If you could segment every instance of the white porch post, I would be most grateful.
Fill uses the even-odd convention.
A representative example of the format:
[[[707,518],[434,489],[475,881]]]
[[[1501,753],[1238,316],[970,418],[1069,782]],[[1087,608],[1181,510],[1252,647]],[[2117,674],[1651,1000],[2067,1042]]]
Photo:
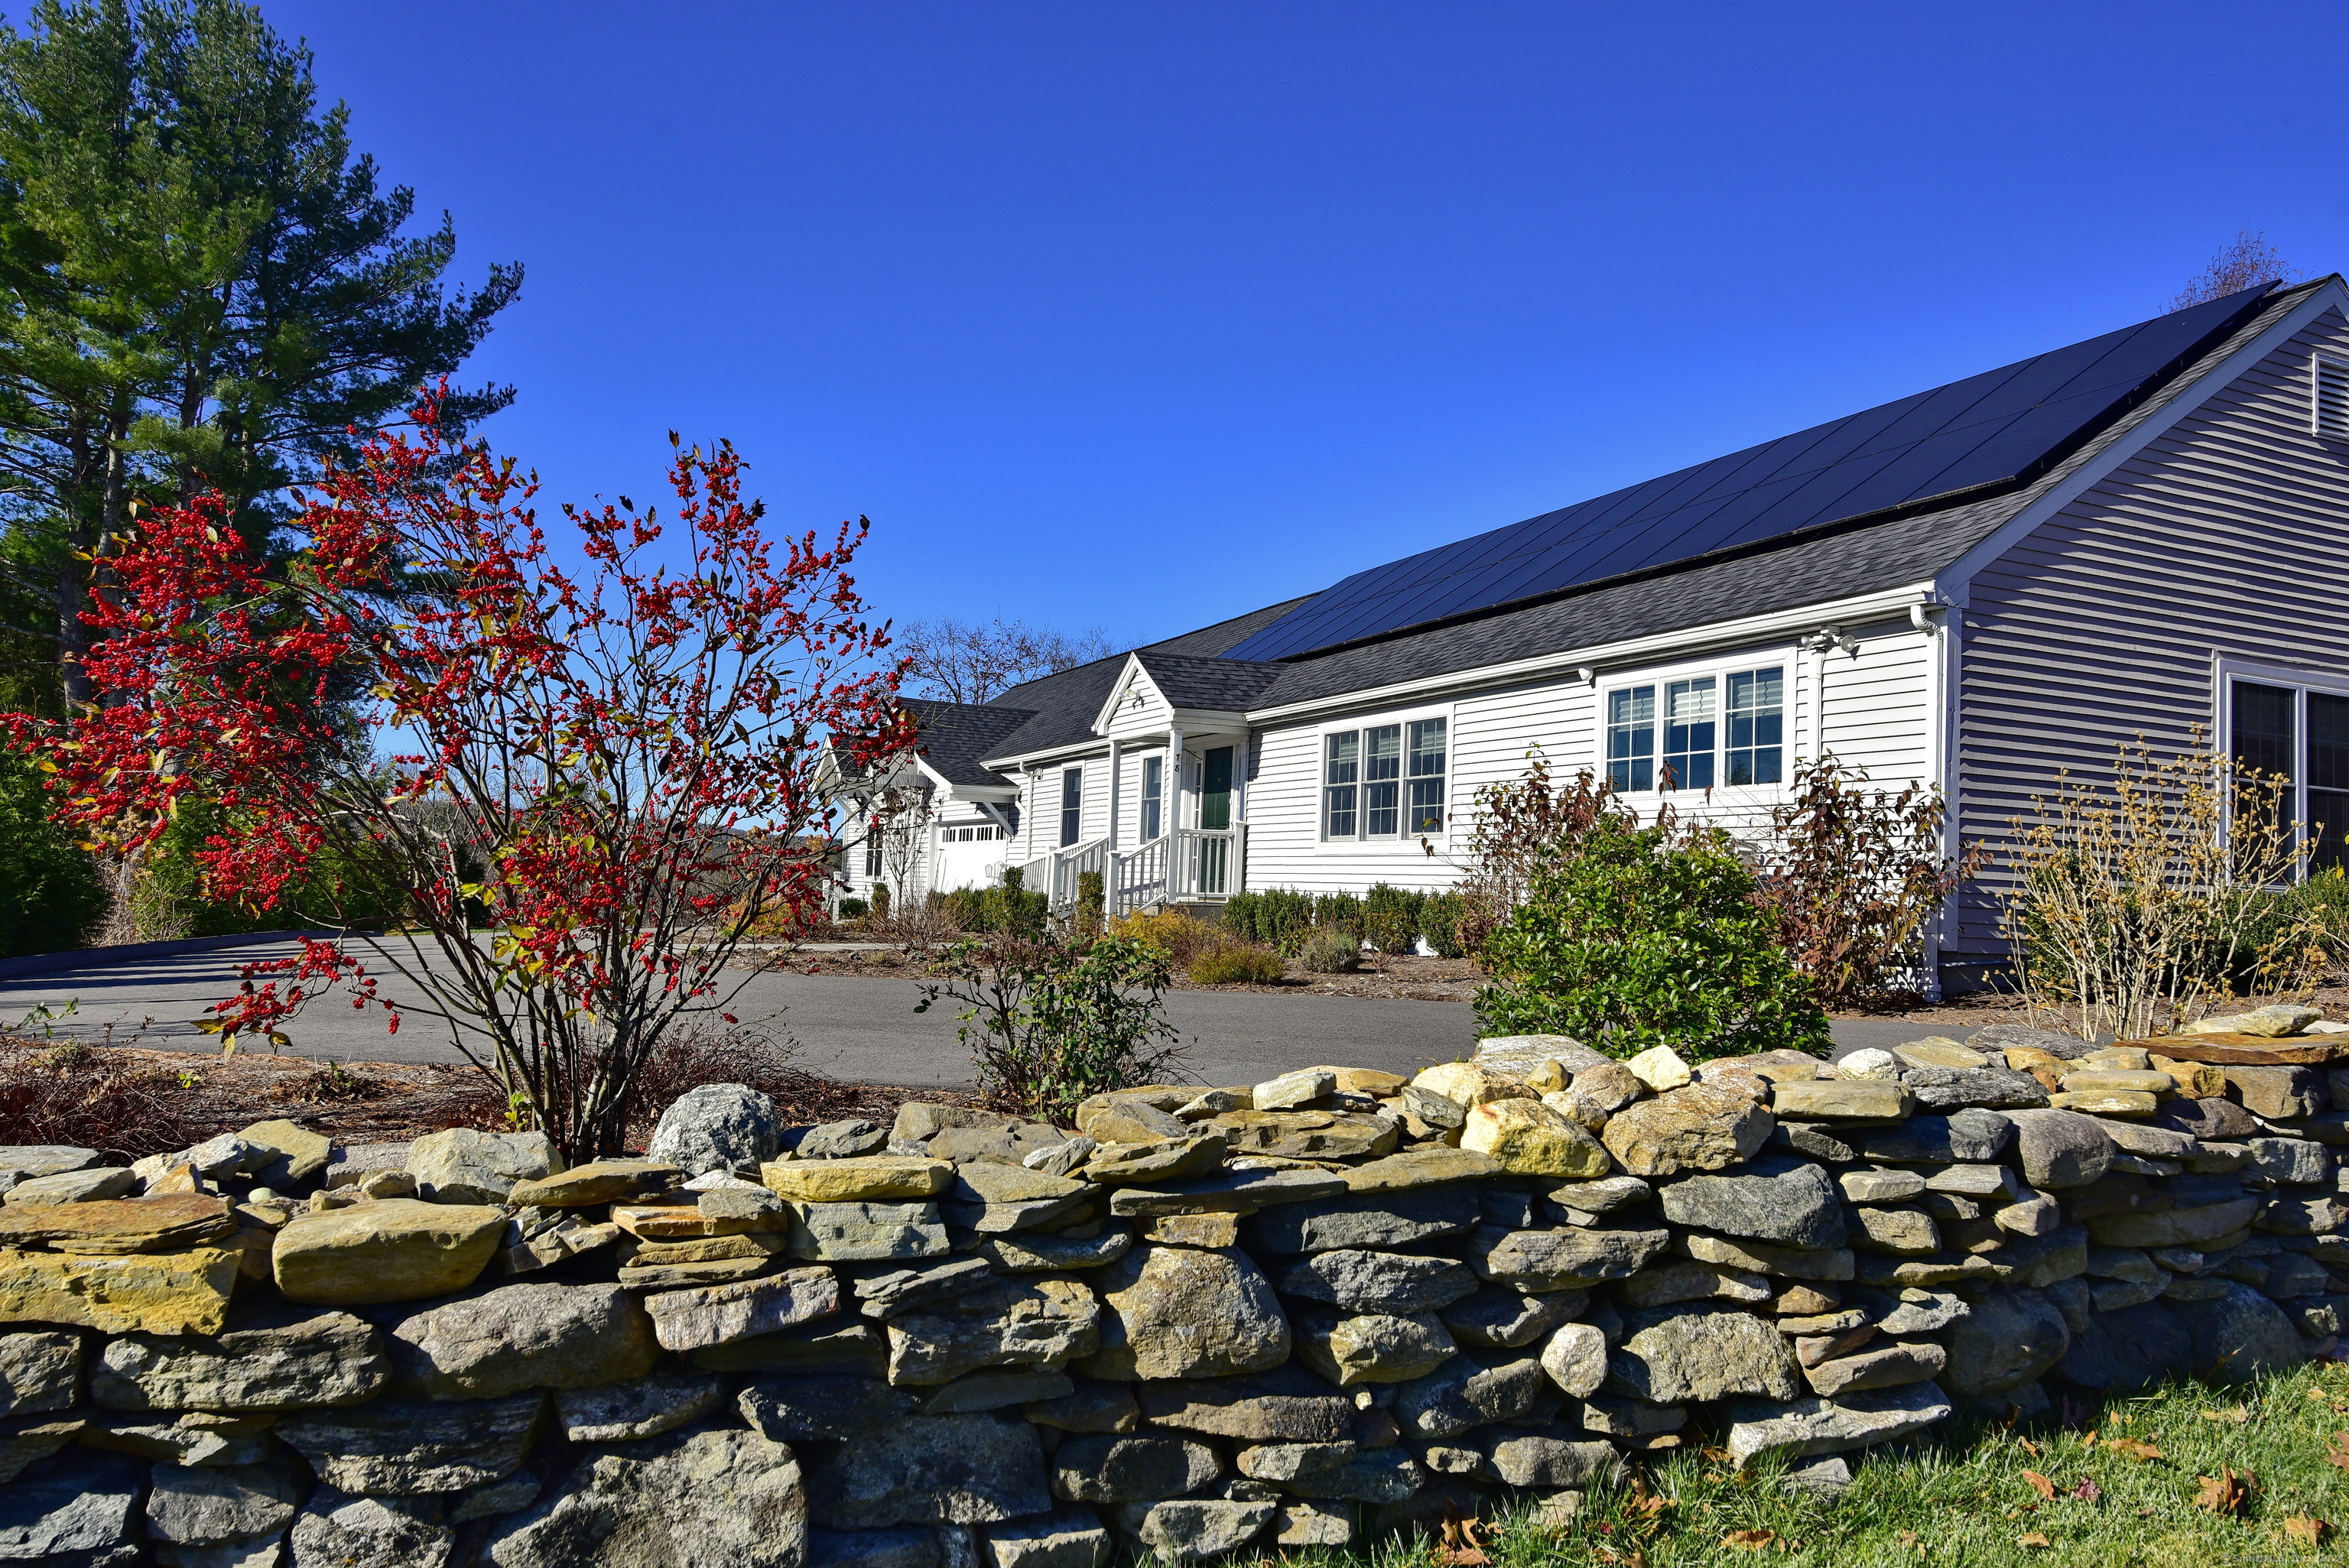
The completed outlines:
[[[1108,772],[1109,802],[1108,816],[1108,850],[1114,854],[1119,843],[1122,762],[1122,743],[1113,738],[1110,745]]]
[[[1167,836],[1167,893],[1170,900],[1187,891],[1187,868],[1181,863],[1180,855],[1183,841],[1179,835],[1185,821],[1183,807],[1185,785],[1184,734],[1179,726],[1170,727],[1167,756],[1168,785],[1166,807],[1172,813],[1165,826]]]

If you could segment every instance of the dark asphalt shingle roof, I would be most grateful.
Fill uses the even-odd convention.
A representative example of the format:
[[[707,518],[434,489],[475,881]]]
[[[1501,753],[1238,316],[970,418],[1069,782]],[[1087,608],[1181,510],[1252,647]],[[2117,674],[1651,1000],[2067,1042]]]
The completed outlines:
[[[1268,708],[1763,614],[1931,579],[2037,502],[2297,305],[2330,278],[2277,291],[2239,327],[2039,479],[2018,490],[1920,515],[1826,527],[1758,544],[1747,550],[1595,583],[1553,599],[1278,664],[1220,658],[1315,595],[1288,601],[1137,650],[1153,678],[1177,706],[1225,709]],[[987,706],[1020,716],[983,755],[999,758],[1090,743],[1092,724],[1125,663],[1122,654],[1013,687]]]
[[[917,722],[921,755],[940,775],[955,785],[1002,785],[1011,781],[982,766],[981,758],[1000,753],[1000,742],[1034,716],[1030,709],[958,704],[919,698],[902,698],[901,702]]]

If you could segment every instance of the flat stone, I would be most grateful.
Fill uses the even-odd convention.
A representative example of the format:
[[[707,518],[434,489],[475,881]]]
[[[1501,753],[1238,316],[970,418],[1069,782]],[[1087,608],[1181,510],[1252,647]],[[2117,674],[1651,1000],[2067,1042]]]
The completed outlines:
[[[1140,1425],[1141,1418],[1133,1386],[1102,1381],[1068,1379],[1071,1386],[1065,1392],[1050,1397],[1032,1399],[1022,1405],[1022,1415],[1032,1423],[1065,1431],[1097,1433],[1131,1433]]]
[[[1751,1304],[1767,1302],[1772,1294],[1764,1275],[1692,1260],[1663,1261],[1616,1284],[1615,1296],[1626,1305],[1649,1307],[1711,1298]]]
[[[1930,1253],[1940,1250],[1940,1237],[1932,1217],[1918,1208],[1868,1207],[1852,1210],[1858,1233],[1852,1237],[1853,1246],[1862,1249],[1903,1253]]]
[[[1687,1425],[1688,1414],[1686,1408],[1655,1406],[1634,1400],[1613,1398],[1592,1398],[1582,1401],[1581,1417],[1584,1430],[1613,1438],[1638,1439],[1682,1429]]]
[[[497,1399],[460,1402],[429,1402],[382,1399],[347,1409],[306,1411],[281,1418],[271,1429],[275,1437],[302,1454],[325,1484],[346,1492],[403,1497],[460,1491],[502,1480],[518,1470],[539,1429],[546,1396],[536,1392]]]
[[[329,1138],[285,1119],[269,1119],[239,1130],[235,1136],[247,1146],[263,1151],[269,1157],[251,1171],[256,1182],[283,1191],[318,1177],[331,1162],[335,1148]]]
[[[1141,1219],[1184,1213],[1226,1212],[1246,1216],[1278,1205],[1326,1200],[1348,1193],[1346,1180],[1334,1172],[1313,1170],[1274,1169],[1270,1170],[1239,1169],[1154,1187],[1125,1186],[1112,1192],[1111,1213],[1117,1218]]]
[[[47,1466],[23,1477],[0,1492],[0,1561],[44,1564],[55,1568],[108,1568],[137,1562],[140,1496],[147,1480],[147,1467],[121,1455],[94,1455],[78,1463]]]
[[[993,1367],[968,1374],[932,1389],[919,1404],[920,1413],[933,1415],[995,1410],[1019,1405],[1024,1413],[1030,1406],[1043,1405],[1074,1395],[1075,1380],[1066,1372],[1038,1367]]]
[[[741,1340],[787,1328],[838,1311],[841,1304],[838,1281],[828,1268],[792,1269],[772,1276],[733,1284],[650,1295],[642,1299],[643,1309],[651,1316],[658,1343],[664,1350],[685,1351]]]
[[[1095,1140],[1080,1135],[1046,1147],[1031,1150],[1021,1159],[1023,1168],[1039,1171],[1048,1174],[1065,1176],[1073,1175],[1099,1147]]]
[[[1264,1374],[1236,1377],[1139,1383],[1132,1388],[1143,1418],[1154,1426],[1249,1442],[1328,1442],[1351,1439],[1355,1412],[1353,1400],[1300,1366],[1289,1365]]]
[[[802,1443],[843,1440],[876,1425],[891,1422],[918,1411],[921,1396],[875,1379],[840,1374],[819,1373],[797,1377],[761,1378],[743,1390],[738,1401],[742,1417],[751,1427],[775,1441]]]
[[[102,1408],[275,1412],[362,1404],[382,1393],[389,1369],[384,1337],[378,1328],[349,1314],[331,1311],[292,1315],[289,1322],[209,1335],[126,1334],[108,1340],[91,1371],[90,1399]]]
[[[1195,1090],[1168,1089],[1157,1096],[1167,1102],[1164,1109],[1131,1094],[1097,1096],[1079,1105],[1075,1117],[1079,1131],[1104,1145],[1143,1144],[1188,1137],[1190,1126],[1171,1113],[1195,1097]]]
[[[5,1191],[5,1204],[12,1208],[29,1208],[115,1199],[129,1193],[137,1184],[137,1179],[128,1168],[92,1168],[22,1180]]]
[[[1468,1262],[1480,1278],[1529,1291],[1563,1290],[1604,1280],[1629,1278],[1660,1254],[1670,1243],[1671,1233],[1663,1230],[1605,1230],[1575,1228],[1553,1230],[1503,1231],[1481,1227],[1471,1241]]]
[[[730,1568],[802,1568],[807,1557],[807,1497],[792,1449],[750,1431],[735,1429],[679,1431],[589,1456],[527,1511],[501,1523],[487,1542],[482,1556],[499,1568],[642,1568],[654,1563],[726,1563]]]
[[[1444,1063],[1420,1072],[1412,1081],[1412,1087],[1440,1095],[1465,1109],[1500,1099],[1538,1099],[1538,1094],[1524,1080],[1540,1063],[1529,1060],[1517,1067],[1502,1067],[1495,1057],[1481,1061]]]
[[[346,1305],[390,1303],[453,1293],[472,1284],[495,1253],[506,1225],[505,1214],[494,1207],[390,1199],[297,1216],[277,1233],[271,1264],[278,1289],[289,1299],[312,1305]]]
[[[2299,1139],[2258,1138],[2243,1140],[2249,1154],[2247,1168],[2276,1182],[2314,1184],[2330,1181],[2333,1171],[2333,1155],[2323,1145]]]
[[[1940,1377],[1947,1364],[1947,1354],[1941,1346],[1927,1340],[1895,1342],[1804,1367],[1804,1375],[1813,1392],[1831,1399],[1849,1393],[1924,1381]]]
[[[1562,1209],[1594,1217],[1606,1215],[1634,1204],[1652,1201],[1656,1190],[1650,1182],[1631,1176],[1615,1176],[1598,1180],[1563,1183],[1549,1190],[1548,1199]]]
[[[1912,1096],[1920,1111],[1943,1113],[1964,1108],[2000,1109],[2045,1107],[2049,1102],[2048,1090],[2033,1076],[1999,1067],[1970,1070],[1930,1066],[1903,1071],[1899,1081]]]
[[[892,1202],[866,1201],[794,1203],[789,1249],[793,1257],[809,1261],[833,1262],[902,1261],[943,1256],[951,1251],[951,1238],[939,1205],[934,1202]]]
[[[2155,1124],[2187,1135],[2203,1142],[2234,1141],[2261,1135],[2260,1123],[2241,1106],[2223,1098],[2206,1097],[2191,1099],[2180,1098],[2163,1101],[2154,1119]]]
[[[100,1158],[98,1150],[75,1146],[57,1145],[0,1146],[0,1174],[14,1174],[19,1182],[97,1166]]]
[[[1915,1109],[1913,1098],[1902,1085],[1878,1080],[1840,1078],[1835,1079],[1792,1080],[1774,1086],[1772,1111],[1782,1118],[1804,1121],[1889,1120],[1908,1117]]]
[[[2237,1015],[2204,1017],[2187,1026],[2187,1033],[2199,1035],[2220,1034],[2242,1034],[2271,1038],[2297,1036],[2323,1018],[2321,1008],[2297,1004],[2276,1004],[2251,1009]]]
[[[2246,1227],[2260,1212],[2262,1202],[2253,1195],[2226,1202],[2147,1212],[2117,1212],[2099,1215],[2086,1222],[2091,1237],[2099,1243],[2113,1246],[2149,1247],[2189,1246],[2214,1241]]]
[[[1933,1037],[1894,1047],[1893,1053],[1907,1067],[1962,1069],[1979,1068],[1987,1065],[1989,1058],[1985,1054],[1944,1037]]]
[[[1040,1517],[1009,1521],[978,1527],[981,1553],[986,1568],[1106,1568],[1113,1555],[1113,1539],[1091,1509],[1074,1508]]]
[[[38,1412],[63,1410],[78,1402],[83,1366],[83,1337],[69,1331],[33,1330],[0,1335],[0,1418],[21,1417]]]
[[[2116,1151],[2111,1139],[2096,1119],[2066,1109],[2016,1111],[2009,1116],[2015,1125],[2017,1154],[2027,1183],[2042,1190],[2062,1190],[2089,1185],[2105,1176]]]
[[[1161,1215],[1145,1221],[1139,1234],[1142,1240],[1152,1243],[1214,1249],[1237,1245],[1241,1215],[1230,1212]]]
[[[1850,1053],[1836,1062],[1837,1078],[1847,1081],[1870,1081],[1897,1083],[1907,1064],[1889,1051],[1875,1048],[1862,1048]]]
[[[1301,1106],[1333,1093],[1338,1087],[1336,1072],[1327,1068],[1316,1068],[1295,1070],[1254,1086],[1249,1109],[1276,1110]]]
[[[892,1138],[890,1132],[864,1119],[845,1119],[808,1128],[792,1145],[792,1152],[799,1159],[833,1159],[858,1157],[883,1151]]]
[[[216,1333],[225,1322],[230,1295],[239,1274],[240,1252],[203,1246],[187,1251],[154,1254],[88,1255],[0,1251],[0,1324],[32,1323],[94,1328],[108,1333]]]
[[[1120,1526],[1151,1550],[1161,1563],[1176,1564],[1201,1561],[1232,1553],[1264,1532],[1278,1511],[1274,1502],[1195,1499],[1118,1505],[1114,1511]]]
[[[1740,1401],[1730,1408],[1732,1421],[1724,1445],[1733,1462],[1742,1468],[1765,1457],[1791,1458],[1847,1452],[1909,1437],[1949,1418],[1954,1409],[1949,1398],[1932,1381],[1846,1395],[1840,1400],[1812,1397],[1782,1402]]]
[[[1123,1381],[1226,1376],[1262,1370],[1288,1359],[1290,1333],[1269,1282],[1244,1252],[1151,1246],[1137,1250],[1106,1269],[1098,1285],[1106,1309],[1100,1322],[1100,1349],[1078,1367],[1088,1376]]]
[[[1672,1223],[1810,1249],[1839,1247],[1846,1242],[1843,1211],[1835,1184],[1821,1167],[1808,1162],[1781,1158],[1754,1161],[1747,1171],[1734,1175],[1686,1177],[1660,1188],[1664,1214]]]
[[[639,1199],[667,1191],[686,1174],[678,1167],[664,1161],[609,1159],[589,1162],[549,1176],[516,1181],[502,1201],[514,1206],[577,1207]]]
[[[1909,1171],[1870,1169],[1845,1172],[1837,1181],[1846,1199],[1854,1203],[1899,1202],[1916,1196],[1927,1191],[1927,1179],[1920,1173]]]
[[[2332,1196],[2310,1197],[2279,1195],[2262,1206],[2257,1223],[2263,1230],[2284,1234],[2314,1235],[2338,1231],[2349,1222],[2349,1205]]]
[[[1236,1465],[1243,1476],[1277,1489],[1282,1494],[1328,1501],[1395,1502],[1410,1496],[1424,1483],[1425,1476],[1408,1451],[1397,1447],[1366,1449],[1352,1441],[1323,1444],[1271,1444],[1240,1449]]]
[[[799,1203],[875,1202],[899,1203],[932,1198],[947,1190],[955,1178],[955,1167],[947,1161],[891,1155],[875,1155],[836,1160],[767,1161],[760,1166],[762,1183],[780,1196]]]
[[[812,1466],[808,1491],[815,1522],[833,1529],[872,1529],[901,1524],[978,1524],[1049,1512],[1054,1505],[1037,1429],[1015,1416],[991,1412],[932,1416],[910,1415],[863,1424]]]
[[[0,1209],[0,1247],[37,1247],[85,1255],[118,1255],[172,1253],[216,1243],[233,1235],[237,1227],[226,1202],[219,1197],[191,1194],[17,1204],[12,1191],[8,1206]],[[39,1181],[74,1180],[86,1173],[69,1173]]]
[[[1781,1399],[1793,1398],[1803,1387],[1796,1365],[1782,1336],[1765,1321],[1748,1313],[1694,1306],[1678,1306],[1625,1314],[1626,1335],[1609,1355],[1609,1386],[1627,1395],[1654,1403],[1709,1402],[1737,1394],[1761,1395]]]
[[[1502,1099],[1473,1107],[1467,1113],[1460,1147],[1465,1150],[1488,1155],[1509,1174],[1585,1180],[1603,1176],[1612,1168],[1608,1150],[1579,1125],[1538,1100]]]
[[[2059,1093],[2049,1097],[2049,1105],[2054,1109],[2107,1118],[2121,1117],[2150,1117],[2158,1108],[2158,1102],[2153,1094],[2125,1091],[2099,1090]]]
[[[294,1522],[301,1492],[291,1474],[284,1469],[265,1466],[188,1468],[163,1464],[155,1470],[144,1511],[149,1539],[182,1547],[236,1546],[249,1551],[270,1544]]]
[[[2016,1048],[2042,1050],[2063,1060],[2078,1060],[2095,1048],[2093,1043],[2065,1033],[2016,1025],[1992,1025],[1978,1030],[1967,1037],[1966,1045],[1986,1053]]]
[[[2223,1068],[2228,1097],[2255,1116],[2271,1120],[2293,1119],[2312,1115],[2325,1109],[2325,1088],[2323,1076],[2312,1068],[2294,1066],[2230,1066]]]
[[[888,1326],[890,1382],[901,1386],[939,1385],[982,1368],[1003,1367],[1059,1368],[1098,1349],[1102,1307],[1083,1283],[1045,1277],[1033,1280],[1009,1279],[891,1317]]]
[[[533,1388],[580,1388],[628,1382],[649,1374],[661,1348],[646,1311],[618,1284],[512,1284],[411,1315],[391,1324],[386,1339],[392,1367],[391,1392],[398,1397],[443,1400],[498,1398]]]
[[[793,1373],[832,1371],[880,1380],[886,1374],[886,1339],[870,1325],[858,1321],[821,1320],[787,1329],[689,1352],[688,1360],[700,1369],[720,1372]]]
[[[1258,1212],[1243,1226],[1243,1240],[1251,1252],[1298,1253],[1351,1248],[1399,1248],[1469,1230],[1479,1221],[1475,1187],[1467,1181],[1368,1195],[1355,1195],[1283,1205]]]
[[[1701,1084],[1675,1089],[1629,1107],[1610,1118],[1600,1137],[1607,1150],[1628,1174],[1643,1177],[1672,1174],[1682,1170],[1716,1171],[1749,1159],[1768,1140],[1774,1125],[1772,1113],[1739,1094]]]
[[[1619,1483],[1629,1473],[1614,1445],[1603,1440],[1576,1440],[1533,1434],[1515,1434],[1503,1428],[1479,1437],[1491,1473],[1506,1485],[1521,1488],[1575,1488]]]
[[[2014,1123],[2002,1113],[1971,1107],[1945,1116],[1918,1116],[1897,1127],[1863,1130],[1857,1135],[1860,1151],[1869,1159],[1897,1162],[1932,1163],[1993,1161],[2001,1158],[2013,1135]]]
[[[1340,1173],[1350,1193],[1367,1194],[1403,1191],[1502,1174],[1502,1165],[1490,1156],[1464,1149],[1438,1145],[1420,1147],[1346,1167]]]
[[[1423,1439],[1444,1439],[1489,1424],[1525,1418],[1556,1397],[1555,1386],[1537,1358],[1463,1354],[1447,1361],[1428,1377],[1400,1386],[1392,1415],[1404,1430]]]
[[[1222,1471],[1214,1449],[1203,1443],[1165,1436],[1122,1436],[1102,1434],[1072,1437],[1063,1441],[1053,1457],[1051,1482],[1055,1495],[1066,1501],[1094,1503],[1162,1500],[1189,1493],[1215,1480]]]
[[[1402,1121],[1381,1113],[1316,1109],[1290,1111],[1237,1111],[1216,1116],[1204,1126],[1222,1132],[1231,1156],[1256,1155],[1320,1161],[1352,1160],[1387,1155],[1395,1150],[1402,1134]]]
[[[1286,1295],[1330,1303],[1350,1312],[1418,1313],[1440,1309],[1477,1291],[1478,1281],[1467,1268],[1448,1259],[1354,1249],[1343,1249],[1309,1255],[1292,1264],[1278,1279],[1278,1289]]]
[[[979,1243],[978,1255],[996,1268],[1009,1273],[1103,1268],[1125,1256],[1134,1243],[1131,1233],[1112,1230],[1094,1238],[1078,1239],[1031,1233],[986,1238]]]
[[[451,1559],[455,1538],[453,1531],[440,1521],[440,1499],[428,1496],[358,1496],[323,1484],[313,1492],[296,1519],[289,1539],[295,1568],[322,1568],[325,1564],[355,1565],[358,1568],[445,1568]],[[274,1549],[260,1561],[274,1563],[277,1559]]]
[[[1099,1185],[1118,1186],[1143,1185],[1206,1176],[1221,1169],[1230,1151],[1230,1144],[1221,1130],[1193,1133],[1187,1127],[1180,1136],[1136,1143],[1101,1142],[1080,1172],[1085,1181]]]
[[[853,1290],[864,1316],[885,1320],[967,1294],[990,1284],[995,1274],[986,1259],[965,1257],[911,1268],[865,1275],[854,1281]]]
[[[622,1384],[560,1389],[555,1396],[556,1418],[565,1438],[574,1443],[598,1444],[639,1440],[682,1428],[721,1408],[728,1401],[730,1387],[725,1379],[701,1373],[658,1373]]]
[[[419,1193],[438,1202],[465,1205],[495,1204],[505,1201],[517,1182],[550,1175],[561,1163],[543,1133],[493,1134],[460,1127],[420,1137],[409,1146],[406,1169],[417,1178]]]
[[[1085,1181],[999,1163],[980,1161],[958,1166],[956,1181],[942,1197],[941,1207],[949,1222],[967,1229],[993,1233],[1050,1226],[1075,1216],[1095,1193],[1095,1187]]]
[[[1680,1239],[1680,1249],[1698,1261],[1775,1277],[1828,1282],[1847,1281],[1854,1277],[1855,1258],[1848,1248],[1809,1250],[1788,1248],[1754,1241],[1736,1241],[1704,1235],[1687,1235]]]
[[[1586,1292],[1569,1291],[1528,1295],[1505,1286],[1486,1285],[1473,1295],[1438,1312],[1457,1342],[1474,1346],[1515,1348],[1530,1344],[1582,1312],[1588,1299]]]
[[[1406,1382],[1424,1375],[1457,1352],[1451,1336],[1434,1314],[1364,1313],[1344,1315],[1324,1313],[1300,1314],[1292,1324],[1292,1349],[1297,1358],[1340,1387]]]
[[[714,1171],[742,1171],[773,1159],[781,1148],[782,1121],[770,1097],[743,1084],[718,1084],[698,1086],[681,1096],[663,1111],[647,1148],[647,1159],[676,1166],[692,1176]]]

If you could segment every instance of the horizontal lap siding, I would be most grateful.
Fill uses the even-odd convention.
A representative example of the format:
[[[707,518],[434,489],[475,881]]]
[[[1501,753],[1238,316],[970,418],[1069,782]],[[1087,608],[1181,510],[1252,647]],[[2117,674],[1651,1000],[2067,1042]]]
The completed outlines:
[[[2081,777],[2108,776],[2116,748],[2142,736],[2158,751],[2178,752],[2217,726],[2210,671],[2220,655],[2349,676],[2349,449],[2310,434],[2311,361],[2316,352],[2349,357],[2349,325],[2331,311],[2150,443],[1971,580],[1963,621],[1957,767],[1962,834],[1996,846],[2066,769]],[[1951,950],[2000,953],[1996,897],[2004,885],[1995,863],[1961,907]]]

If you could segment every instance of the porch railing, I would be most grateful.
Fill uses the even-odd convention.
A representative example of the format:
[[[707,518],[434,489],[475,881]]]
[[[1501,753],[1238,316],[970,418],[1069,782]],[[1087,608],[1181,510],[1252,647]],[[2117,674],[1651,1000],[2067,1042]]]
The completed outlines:
[[[1052,913],[1062,916],[1074,910],[1081,875],[1098,871],[1102,876],[1104,915],[1111,920],[1192,899],[1224,899],[1246,885],[1246,826],[1243,822],[1227,829],[1184,829],[1166,833],[1126,851],[1112,851],[1104,838],[1054,851],[1023,866],[1023,883],[1032,891],[1049,892]]]

